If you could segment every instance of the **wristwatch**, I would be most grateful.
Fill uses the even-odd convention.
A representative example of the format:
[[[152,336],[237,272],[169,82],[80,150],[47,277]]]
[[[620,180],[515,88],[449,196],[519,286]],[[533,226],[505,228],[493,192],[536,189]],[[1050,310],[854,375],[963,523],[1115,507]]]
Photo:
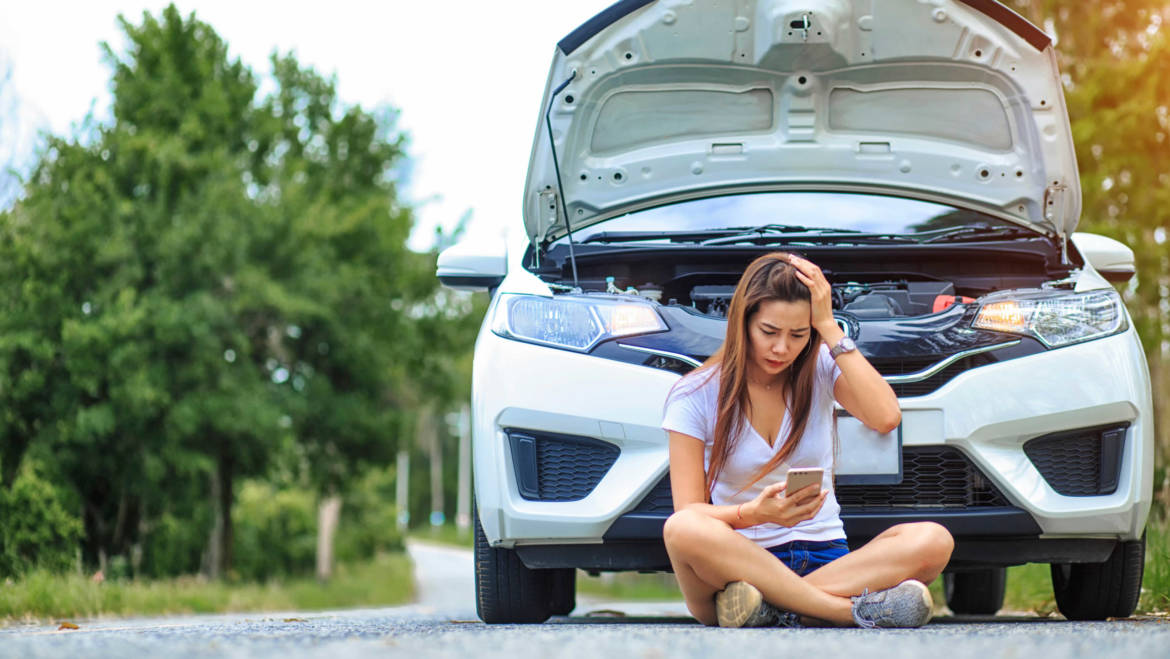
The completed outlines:
[[[854,341],[849,337],[845,335],[837,344],[831,348],[830,353],[831,357],[834,359],[845,353],[855,351],[857,347]]]

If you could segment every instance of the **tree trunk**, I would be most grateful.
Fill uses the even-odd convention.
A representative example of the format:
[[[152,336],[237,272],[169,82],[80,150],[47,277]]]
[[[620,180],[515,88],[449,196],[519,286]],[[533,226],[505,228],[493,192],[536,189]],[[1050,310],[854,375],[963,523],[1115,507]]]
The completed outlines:
[[[211,477],[211,501],[215,515],[209,543],[209,554],[207,570],[208,578],[219,579],[227,575],[231,568],[233,536],[232,529],[231,510],[234,497],[233,488],[233,461],[230,455],[221,452],[217,461],[217,467]]]
[[[342,503],[342,499],[339,495],[333,494],[320,499],[318,513],[318,522],[316,576],[319,581],[325,582],[331,579],[334,565],[334,540],[339,520]]]
[[[430,463],[431,503],[430,526],[441,526],[445,521],[445,507],[443,483],[443,457],[441,448],[440,431],[437,414],[432,410],[427,408],[423,415],[422,429],[425,434],[424,441],[429,451]]]

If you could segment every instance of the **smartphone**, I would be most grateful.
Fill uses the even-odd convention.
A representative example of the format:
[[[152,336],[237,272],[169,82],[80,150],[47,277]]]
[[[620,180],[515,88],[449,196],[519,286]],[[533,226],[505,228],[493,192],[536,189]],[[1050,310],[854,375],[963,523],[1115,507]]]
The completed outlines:
[[[788,470],[786,480],[785,495],[790,496],[804,488],[810,485],[815,485],[816,487],[812,494],[819,494],[824,472],[823,468],[792,468]]]

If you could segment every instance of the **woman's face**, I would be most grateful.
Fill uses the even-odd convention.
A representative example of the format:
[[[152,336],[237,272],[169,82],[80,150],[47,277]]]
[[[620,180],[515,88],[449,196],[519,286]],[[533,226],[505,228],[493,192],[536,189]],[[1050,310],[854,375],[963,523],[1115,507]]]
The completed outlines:
[[[789,302],[771,300],[761,303],[748,322],[749,362],[762,377],[777,375],[787,369],[806,347],[810,339],[811,327],[811,304],[805,301]]]

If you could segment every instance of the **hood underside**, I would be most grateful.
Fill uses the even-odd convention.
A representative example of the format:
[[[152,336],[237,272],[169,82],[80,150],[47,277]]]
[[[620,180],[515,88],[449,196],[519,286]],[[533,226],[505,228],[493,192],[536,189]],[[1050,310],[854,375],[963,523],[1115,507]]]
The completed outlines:
[[[525,231],[534,244],[564,236],[566,214],[575,230],[638,209],[690,198],[756,190],[851,190],[941,201],[1002,217],[1039,230],[1069,235],[1075,227],[1081,204],[1076,162],[1055,55],[1047,36],[999,4],[983,0],[659,0],[619,2],[560,43],[551,68],[530,161],[524,201]]]

